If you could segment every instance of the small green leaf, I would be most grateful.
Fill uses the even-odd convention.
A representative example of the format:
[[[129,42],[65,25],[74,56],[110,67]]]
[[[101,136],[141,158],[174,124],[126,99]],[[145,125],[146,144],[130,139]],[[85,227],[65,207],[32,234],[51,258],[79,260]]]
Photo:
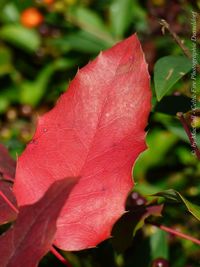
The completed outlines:
[[[165,198],[167,200],[174,202],[182,202],[190,213],[198,220],[200,220],[200,206],[197,205],[192,203],[189,201],[178,192],[172,189],[170,189],[168,190],[154,194],[154,196],[159,196]]]
[[[0,38],[1,38],[9,43],[10,43],[22,49],[25,49],[26,51],[33,52],[37,50],[39,48],[40,44],[40,38],[38,33],[33,29],[28,29],[18,24],[6,24],[8,25],[4,25],[0,30]]]
[[[161,197],[165,198],[167,201],[174,202],[180,202],[180,198],[179,197],[178,192],[172,189],[167,190],[163,191],[162,191],[152,195]]]
[[[200,207],[197,205],[192,203],[185,198],[179,193],[177,192],[182,201],[185,205],[190,213],[197,219],[200,220]]]
[[[155,65],[154,72],[154,76],[155,90],[158,101],[160,101],[165,94],[171,89],[173,85],[187,73],[191,70],[192,66],[192,64],[190,60],[185,57],[181,56],[167,56],[158,60]]]

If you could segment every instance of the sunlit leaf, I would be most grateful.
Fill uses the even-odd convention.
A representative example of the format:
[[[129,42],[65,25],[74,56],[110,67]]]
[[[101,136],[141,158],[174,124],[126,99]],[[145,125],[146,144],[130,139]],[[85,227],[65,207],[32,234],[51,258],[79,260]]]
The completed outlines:
[[[162,96],[166,95],[175,83],[191,70],[192,66],[192,62],[187,58],[182,56],[165,56],[167,57],[160,58],[156,63],[154,69],[154,78],[155,90],[157,98],[159,101],[164,97]]]

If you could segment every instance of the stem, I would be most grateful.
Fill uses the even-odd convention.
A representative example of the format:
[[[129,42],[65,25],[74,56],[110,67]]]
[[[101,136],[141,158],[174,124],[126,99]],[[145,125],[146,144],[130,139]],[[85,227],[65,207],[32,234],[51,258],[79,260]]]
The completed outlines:
[[[72,267],[72,266],[59,252],[52,246],[50,250],[55,257],[66,266],[68,267]]]
[[[165,33],[165,29],[167,29],[175,41],[179,46],[182,50],[185,55],[190,59],[192,59],[192,55],[189,49],[184,45],[182,40],[180,38],[171,28],[169,24],[166,20],[162,19],[161,18],[160,23],[162,26],[162,31],[163,35]],[[198,64],[197,63],[196,68],[198,73],[200,73],[200,65]]]
[[[0,195],[10,207],[14,212],[18,213],[18,210],[11,202],[0,189]]]
[[[177,115],[177,116],[179,119],[188,137],[192,147],[194,150],[197,158],[200,160],[200,152],[197,146],[196,141],[195,141],[193,136],[187,123],[182,112],[178,112]]]
[[[155,226],[159,228],[164,231],[179,237],[193,242],[194,243],[198,245],[200,245],[200,240],[197,239],[189,235],[187,235],[183,233],[168,227],[163,225],[153,224]]]

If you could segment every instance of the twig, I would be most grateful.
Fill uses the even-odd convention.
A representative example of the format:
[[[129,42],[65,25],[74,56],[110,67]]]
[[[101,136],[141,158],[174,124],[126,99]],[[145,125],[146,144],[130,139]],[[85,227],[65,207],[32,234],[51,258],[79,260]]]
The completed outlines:
[[[185,55],[190,59],[192,59],[192,55],[189,49],[184,45],[182,40],[180,38],[171,28],[169,24],[166,20],[162,19],[161,18],[160,23],[162,26],[162,32],[164,35],[166,28],[172,36],[175,41],[179,46],[182,50]],[[198,63],[196,66],[196,70],[197,70],[199,74],[200,72],[200,66]]]
[[[11,202],[0,189],[0,195],[9,206],[12,210],[18,214],[18,210]]]
[[[66,266],[68,267],[72,267],[72,266],[59,252],[52,246],[50,250],[55,257]]]
[[[188,137],[192,147],[195,153],[197,158],[200,160],[200,151],[197,146],[196,142],[194,138],[186,121],[182,112],[178,112],[177,115],[177,116],[179,119]]]
[[[191,241],[196,244],[199,245],[200,245],[200,240],[196,239],[197,238],[191,237],[191,236],[178,231],[163,225],[155,224],[153,223],[152,225],[159,228],[164,231],[174,235],[181,238]]]

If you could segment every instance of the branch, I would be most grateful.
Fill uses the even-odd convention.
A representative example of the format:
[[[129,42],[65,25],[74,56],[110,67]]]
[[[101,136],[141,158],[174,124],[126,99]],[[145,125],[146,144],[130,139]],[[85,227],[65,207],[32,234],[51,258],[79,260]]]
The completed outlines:
[[[161,19],[159,23],[161,24],[162,28],[162,30],[161,28],[163,35],[165,32],[165,30],[168,30],[171,35],[175,41],[179,46],[182,50],[185,55],[190,59],[192,59],[192,55],[189,49],[185,46],[183,42],[180,38],[171,28],[168,22],[163,19]],[[198,64],[197,63],[196,68],[198,73],[200,73],[200,65]]]
[[[154,226],[159,228],[164,231],[174,235],[181,238],[188,240],[198,245],[200,245],[200,240],[199,240],[195,238],[178,231],[163,225],[156,224],[152,223],[154,224],[150,223]]]
[[[189,139],[191,145],[195,152],[197,158],[200,160],[200,151],[197,146],[196,142],[192,134],[188,125],[182,112],[178,112],[177,115],[177,116],[179,119]]]
[[[68,267],[72,267],[72,266],[59,252],[52,246],[50,250],[55,257],[66,266]]]

